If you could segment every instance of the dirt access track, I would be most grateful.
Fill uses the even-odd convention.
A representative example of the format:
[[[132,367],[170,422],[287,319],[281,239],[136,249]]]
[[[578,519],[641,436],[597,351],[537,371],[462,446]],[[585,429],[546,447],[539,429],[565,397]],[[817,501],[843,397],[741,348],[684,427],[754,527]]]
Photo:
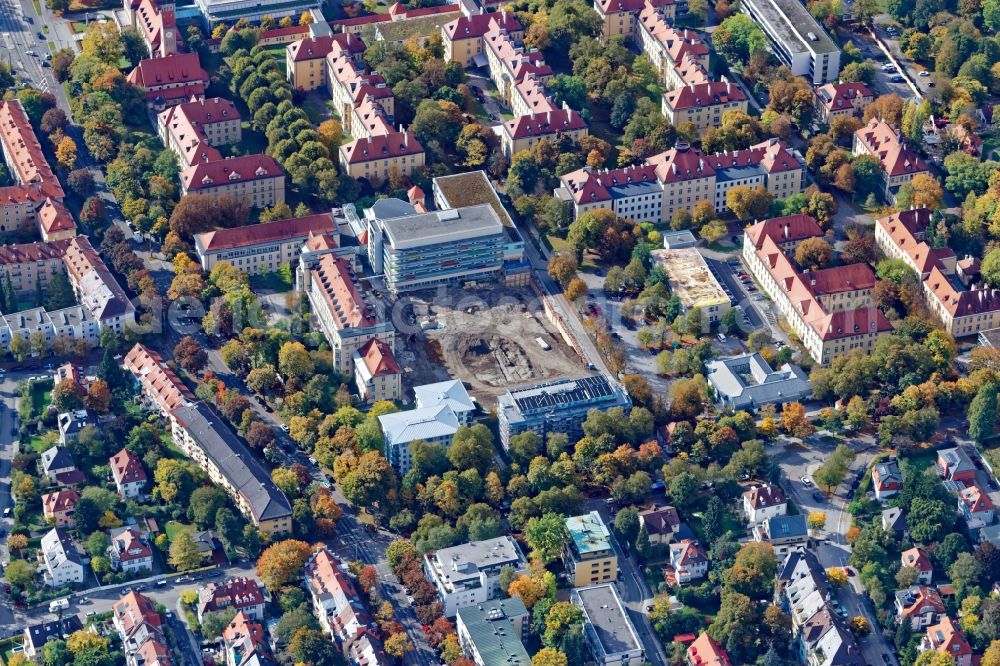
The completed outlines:
[[[529,288],[494,287],[487,289],[458,289],[410,294],[399,302],[407,301],[401,314],[411,333],[401,335],[403,350],[398,359],[403,367],[411,370],[406,376],[407,382],[416,385],[455,378],[464,382],[474,397],[487,409],[492,407],[497,397],[509,389],[557,378],[566,378],[587,374],[583,363],[544,316],[541,303]],[[539,344],[538,338],[544,341],[549,350]]]

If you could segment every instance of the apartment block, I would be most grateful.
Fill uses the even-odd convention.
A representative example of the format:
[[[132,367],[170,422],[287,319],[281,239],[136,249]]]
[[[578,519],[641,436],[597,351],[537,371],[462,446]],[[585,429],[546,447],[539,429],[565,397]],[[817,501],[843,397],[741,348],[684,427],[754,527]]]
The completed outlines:
[[[524,31],[518,19],[513,13],[501,11],[493,13],[477,13],[469,15],[462,15],[441,28],[441,32],[444,49],[444,61],[449,62],[457,62],[466,67],[481,66],[486,64],[486,57],[483,53],[483,37],[494,28],[506,31],[512,39],[518,41],[524,39]]]
[[[15,184],[0,188],[0,232],[29,228],[37,228],[43,241],[67,240],[76,236],[76,226],[73,217],[63,204],[64,193],[58,179],[48,163],[41,146],[20,101],[13,99],[0,101],[0,146],[7,169]]]
[[[723,113],[733,110],[746,112],[748,108],[747,98],[740,87],[724,79],[716,82],[711,81],[679,87],[662,95],[662,113],[674,127],[689,121],[700,130],[721,126]]]
[[[454,617],[459,609],[500,598],[499,579],[501,568],[511,565],[519,574],[527,570],[527,561],[516,541],[511,536],[502,536],[482,541],[475,541],[430,552],[424,555],[423,565],[426,577],[437,589],[446,617]]]
[[[566,137],[576,141],[588,134],[588,125],[579,113],[575,112],[564,104],[562,108],[517,116],[501,125],[501,145],[505,155],[509,158],[521,151],[528,150],[536,143],[545,140],[555,143]]]
[[[981,284],[968,287],[962,281],[956,255],[949,247],[933,248],[926,240],[926,231],[931,222],[932,212],[927,208],[899,212],[876,220],[875,233],[876,244],[887,257],[900,260],[909,265],[920,276],[925,303],[947,332],[956,337],[966,337],[1000,326],[1000,291]]]
[[[286,265],[297,265],[303,246],[311,235],[325,235],[334,246],[340,245],[340,237],[336,220],[332,212],[212,231],[194,235],[194,244],[202,269],[207,272],[211,271],[217,263],[224,261],[248,275],[254,275],[276,271]]]
[[[497,412],[501,442],[505,450],[510,448],[510,437],[530,430],[537,433],[544,439],[550,431],[568,434],[571,443],[583,436],[582,425],[591,409],[603,411],[616,407],[630,411],[632,402],[624,387],[606,375],[593,375],[575,379],[557,380],[515,390],[509,390],[497,399]]]
[[[600,584],[616,580],[618,567],[617,554],[610,540],[610,532],[596,510],[589,513],[564,519],[569,538],[563,552],[563,559],[568,573],[575,587]]]
[[[740,9],[754,20],[761,27],[768,38],[772,51],[780,62],[790,68],[793,75],[804,76],[813,86],[839,80],[841,51],[818,23],[798,0],[747,0],[740,5]]]
[[[189,102],[170,107],[157,115],[157,127],[159,136],[164,145],[176,154],[181,170],[186,169],[195,164],[224,159],[217,147],[237,143],[241,140],[241,118],[238,110],[231,101],[217,97],[209,99]]]
[[[177,407],[170,413],[173,441],[208,474],[211,481],[228,492],[242,513],[261,529],[275,536],[291,532],[291,506],[287,498],[272,482],[269,474],[242,440],[202,401]]]
[[[265,154],[254,154],[194,164],[180,172],[182,196],[190,194],[201,194],[209,196],[217,196],[228,195],[254,208],[263,209],[285,201],[285,173],[276,160]]]
[[[627,611],[613,583],[606,584],[574,588],[571,592],[571,601],[583,611],[584,619],[584,640],[595,662],[600,666],[638,666],[645,662],[645,651]]]
[[[892,325],[872,302],[871,293],[876,281],[874,273],[864,263],[800,273],[779,245],[792,223],[800,227],[812,226],[799,217],[790,216],[794,219],[773,218],[751,226],[745,235],[742,255],[749,270],[760,284],[762,289],[774,302],[814,361],[826,365],[835,357],[856,349],[871,351],[878,337],[891,331]]]
[[[308,36],[286,46],[286,77],[294,89],[305,91],[313,90],[327,86],[327,56],[334,51],[344,52],[357,61],[367,48],[361,37],[350,32],[343,32],[328,35]]]
[[[193,394],[167,364],[159,353],[146,347],[139,342],[124,357],[123,366],[131,373],[147,404],[156,409],[163,418],[169,418],[170,413],[176,408],[193,403],[197,400]]]
[[[420,441],[430,445],[446,448],[450,445],[455,434],[462,425],[452,407],[447,404],[438,403],[410,410],[378,416],[385,444],[385,458],[400,476],[404,476],[412,467],[412,457],[410,446],[413,442]]]
[[[674,0],[594,0],[594,9],[601,20],[602,27],[601,36],[604,41],[617,36],[625,38],[635,38],[640,21],[638,16],[645,10],[653,10],[661,13],[664,18],[672,23],[677,13],[677,7]]]
[[[198,589],[198,599],[196,607],[198,617],[201,622],[206,613],[225,611],[231,609],[244,614],[249,618],[258,621],[264,621],[264,609],[267,601],[262,587],[255,578],[239,577],[229,578],[219,583],[210,582]]]
[[[633,40],[659,74],[660,80],[671,89],[687,83],[698,83],[701,79],[708,80],[708,72],[710,48],[695,32],[684,29],[678,30],[673,27],[673,4],[659,5],[646,1],[637,17]]]
[[[364,601],[348,572],[347,566],[331,553],[325,546],[315,552],[305,564],[305,578],[306,588],[310,595],[313,611],[325,633],[331,636],[341,645],[348,643],[355,637],[374,627],[374,623],[366,608]]]
[[[505,599],[498,599],[458,609],[456,617],[455,630],[464,653],[478,666],[528,666],[532,663],[522,642],[529,623],[529,613],[518,596]]]
[[[887,203],[893,203],[900,187],[909,182],[918,174],[928,172],[926,164],[916,151],[908,145],[901,132],[879,118],[872,118],[866,126],[855,131],[853,151],[854,155],[867,155],[875,157],[879,161],[882,178],[882,195]]]
[[[366,73],[363,67],[349,51],[334,46],[326,56],[326,83],[328,91],[339,116],[344,119],[349,119],[354,106],[360,103],[366,97],[370,97],[378,102],[390,118],[394,115],[394,95],[382,76],[376,73]]]
[[[624,217],[657,223],[669,223],[675,213],[680,210],[691,211],[698,202],[707,201],[719,212],[726,212],[726,192],[734,186],[764,187],[780,200],[802,191],[805,183],[803,159],[775,138],[745,150],[719,153],[707,156],[682,141],[675,148],[650,157],[641,165],[609,170],[597,170],[587,167],[563,175],[554,195],[567,203],[575,218],[587,211],[598,209],[609,209]]]
[[[85,571],[83,563],[74,543],[68,532],[63,527],[55,527],[41,537],[38,557],[46,586],[56,589],[71,585],[83,583]]]
[[[514,96],[514,86],[530,75],[538,81],[544,82],[554,74],[553,70],[545,63],[541,53],[534,49],[527,49],[498,23],[494,21],[483,38],[483,47],[491,79],[497,88],[499,98],[510,107]]]
[[[142,60],[127,76],[128,82],[144,89],[147,106],[157,111],[196,99],[204,99],[204,93],[209,81],[208,75],[200,65],[198,54],[192,53],[174,53],[169,55]]]

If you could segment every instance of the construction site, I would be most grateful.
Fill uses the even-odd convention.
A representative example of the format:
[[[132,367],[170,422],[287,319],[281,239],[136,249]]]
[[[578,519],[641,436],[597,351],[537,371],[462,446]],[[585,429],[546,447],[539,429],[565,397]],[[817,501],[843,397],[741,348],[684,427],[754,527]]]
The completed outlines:
[[[579,357],[563,340],[552,324],[546,319],[540,302],[530,288],[495,287],[487,289],[449,289],[443,297],[441,292],[418,293],[408,296],[402,314],[403,322],[412,333],[401,335],[402,343],[397,359],[404,371],[404,380],[409,387],[453,378],[464,382],[472,395],[487,409],[493,404],[495,398],[509,389],[560,377],[569,377],[586,373]]]

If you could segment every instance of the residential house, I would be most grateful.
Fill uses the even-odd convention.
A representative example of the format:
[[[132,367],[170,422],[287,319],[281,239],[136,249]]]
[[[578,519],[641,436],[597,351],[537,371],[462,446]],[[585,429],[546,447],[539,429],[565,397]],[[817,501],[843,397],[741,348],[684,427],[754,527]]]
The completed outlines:
[[[610,540],[610,533],[597,510],[589,513],[566,518],[565,524],[569,537],[563,550],[563,559],[572,584],[577,587],[599,584],[616,580],[618,564],[617,554]]]
[[[458,609],[500,597],[499,577],[502,567],[509,566],[519,573],[527,570],[527,561],[516,541],[507,535],[482,541],[473,541],[424,554],[423,565],[426,577],[434,585],[443,604],[445,617],[454,617]]]
[[[269,649],[264,633],[264,627],[259,623],[252,621],[244,612],[240,611],[223,631],[222,636],[226,666],[271,666],[275,663]]]
[[[960,447],[939,450],[935,466],[938,476],[943,479],[958,482],[962,484],[975,481],[976,473],[976,468],[964,449]]]
[[[369,404],[380,401],[397,401],[401,399],[401,380],[402,372],[394,357],[391,346],[374,336],[353,354],[355,381],[362,401]]]
[[[46,521],[58,527],[73,527],[75,523],[73,512],[81,494],[74,488],[68,488],[42,495],[43,514]]]
[[[902,477],[898,463],[895,458],[890,458],[889,460],[877,463],[873,466],[871,474],[876,499],[881,501],[897,494],[902,488]]]
[[[40,459],[41,470],[45,477],[51,481],[63,485],[72,485],[82,483],[86,480],[84,475],[76,468],[75,461],[68,447],[57,445],[42,452]]]
[[[987,526],[993,523],[995,515],[993,503],[986,491],[974,484],[959,491],[958,498],[958,509],[965,520],[968,528],[974,530]]]
[[[930,557],[922,548],[916,547],[901,552],[901,566],[915,568],[918,573],[918,580],[921,584],[930,585],[933,577],[933,566]]]
[[[447,380],[445,381],[413,387],[416,408],[420,409],[440,405],[446,405],[450,407],[461,425],[471,425],[477,408],[461,380]]]
[[[22,634],[22,643],[25,656],[31,659],[40,658],[45,644],[51,640],[65,640],[69,635],[84,629],[78,615],[72,614],[58,619],[31,624],[25,627]]]
[[[156,610],[153,602],[148,598],[136,592],[130,592],[112,605],[112,622],[121,639],[125,653],[127,666],[172,666],[173,662],[165,633],[163,620]]]
[[[261,586],[257,580],[247,577],[233,577],[220,583],[212,582],[198,589],[197,613],[200,622],[205,613],[224,611],[230,609],[244,613],[248,617],[256,621],[263,621],[266,600]]]
[[[881,519],[883,530],[893,533],[896,537],[904,540],[908,539],[909,535],[908,525],[905,513],[900,507],[891,507],[882,511],[881,515]]]
[[[918,633],[932,625],[937,624],[946,612],[941,596],[936,589],[923,585],[914,585],[906,589],[895,592],[895,605],[897,621],[901,623],[906,621],[910,622],[913,632]]]
[[[926,164],[916,151],[907,142],[899,131],[880,118],[872,118],[867,125],[857,130],[854,137],[854,155],[871,155],[879,161],[881,172],[881,188],[883,197],[887,203],[893,203],[900,187],[909,182],[919,173],[929,173]]]
[[[675,507],[671,506],[661,506],[639,512],[640,528],[645,527],[650,544],[670,544],[686,526],[681,519]]]
[[[732,663],[725,649],[706,632],[702,631],[696,640],[686,649],[686,665],[691,666],[732,666]]]
[[[305,568],[306,586],[311,596],[313,610],[323,630],[340,643],[344,643],[373,625],[364,603],[344,565],[324,547],[315,552],[306,563]]]
[[[841,82],[839,83],[828,83],[815,89],[814,94],[817,116],[823,123],[830,124],[834,118],[861,115],[865,107],[874,101],[876,95],[864,82]]]
[[[808,530],[805,516],[801,515],[768,517],[759,524],[755,524],[752,529],[754,540],[760,542],[766,542],[771,545],[779,559],[791,552],[808,544]]]
[[[78,440],[81,432],[84,428],[94,425],[94,421],[89,413],[86,409],[82,409],[69,412],[64,412],[57,415],[57,426],[59,434],[59,440],[61,444],[65,445]]]
[[[42,566],[45,583],[48,587],[59,588],[84,582],[84,568],[83,563],[73,541],[67,532],[61,527],[57,527],[44,534],[40,542],[39,558]]]
[[[769,518],[787,515],[787,498],[782,488],[776,484],[764,484],[759,486],[755,486],[743,493],[742,498],[743,513],[747,516],[748,522],[754,524],[760,523]]]
[[[139,499],[145,496],[145,492],[148,484],[148,476],[138,455],[124,448],[109,459],[112,477],[115,483],[118,494],[124,499]]]
[[[973,659],[973,652],[963,632],[949,616],[943,615],[939,623],[928,627],[919,647],[920,652],[931,650],[950,655],[957,666],[971,666]]]
[[[529,666],[532,662],[523,644],[523,640],[529,623],[529,614],[520,598],[515,596],[507,599],[496,599],[472,606],[468,606],[458,609],[456,617],[455,630],[463,651],[478,666]]]
[[[709,560],[704,550],[696,540],[684,539],[678,542],[669,545],[669,566],[665,568],[665,576],[669,585],[673,584],[682,585],[704,578],[707,574]]]
[[[639,666],[646,661],[643,645],[613,583],[575,588],[571,591],[570,600],[583,611],[584,621],[584,639],[597,666]]]
[[[144,536],[131,527],[123,527],[113,531],[107,553],[113,569],[128,574],[136,574],[143,571],[151,572],[153,568],[153,560],[152,551]]]

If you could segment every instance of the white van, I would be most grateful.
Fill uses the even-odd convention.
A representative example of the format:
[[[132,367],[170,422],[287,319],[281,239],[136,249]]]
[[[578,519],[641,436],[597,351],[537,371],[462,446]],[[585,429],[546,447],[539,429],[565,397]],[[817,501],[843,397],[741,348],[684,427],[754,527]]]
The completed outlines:
[[[63,610],[68,609],[69,605],[69,600],[70,599],[66,598],[55,600],[50,602],[49,607],[49,613],[55,613],[61,609]]]

